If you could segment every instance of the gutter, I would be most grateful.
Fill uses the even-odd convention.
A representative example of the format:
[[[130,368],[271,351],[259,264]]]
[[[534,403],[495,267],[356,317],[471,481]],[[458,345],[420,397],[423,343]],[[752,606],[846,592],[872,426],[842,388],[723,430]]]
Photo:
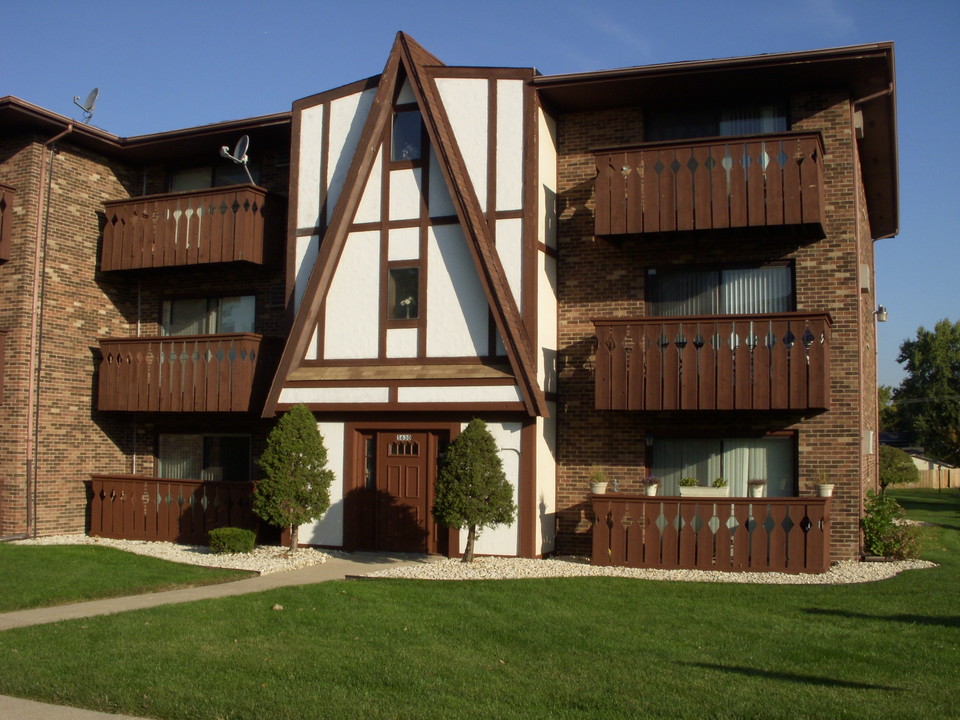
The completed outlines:
[[[53,159],[56,151],[53,143],[74,131],[74,124],[70,122],[63,131],[44,142],[41,148],[40,169],[38,180],[34,269],[32,285],[31,319],[28,383],[26,455],[26,523],[27,533],[37,537],[37,491],[38,465],[36,455],[39,437],[40,362],[40,352],[42,325],[43,281],[45,275],[41,264],[45,265],[49,215],[49,196],[52,179]],[[49,168],[46,152],[49,147]]]

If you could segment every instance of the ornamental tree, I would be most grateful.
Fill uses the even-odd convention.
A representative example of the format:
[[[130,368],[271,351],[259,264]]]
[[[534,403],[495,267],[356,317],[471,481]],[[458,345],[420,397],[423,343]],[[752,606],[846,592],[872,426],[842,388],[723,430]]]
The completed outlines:
[[[513,498],[514,492],[504,473],[502,462],[498,455],[496,442],[482,420],[474,419],[449,447],[439,471],[433,513],[439,523],[447,527],[469,530],[462,562],[467,563],[473,562],[475,541],[482,529],[513,522],[517,511]]]
[[[253,511],[262,519],[272,525],[288,528],[290,535],[289,551],[296,551],[298,544],[298,527],[323,515],[330,505],[329,488],[334,476],[332,471],[327,468],[327,451],[313,415],[304,405],[300,404],[293,407],[283,416],[268,436],[266,449],[257,462],[264,475],[256,485],[252,506]]]
[[[881,444],[879,451],[879,481],[882,492],[886,489],[888,485],[919,482],[919,471],[912,459],[906,452],[897,448]]]

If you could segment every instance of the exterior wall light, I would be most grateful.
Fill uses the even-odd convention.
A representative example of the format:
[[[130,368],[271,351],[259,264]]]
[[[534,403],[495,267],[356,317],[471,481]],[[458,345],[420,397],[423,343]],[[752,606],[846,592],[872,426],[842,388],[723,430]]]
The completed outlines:
[[[886,322],[888,319],[888,312],[885,306],[881,305],[878,305],[878,309],[874,313],[877,317],[877,322]]]

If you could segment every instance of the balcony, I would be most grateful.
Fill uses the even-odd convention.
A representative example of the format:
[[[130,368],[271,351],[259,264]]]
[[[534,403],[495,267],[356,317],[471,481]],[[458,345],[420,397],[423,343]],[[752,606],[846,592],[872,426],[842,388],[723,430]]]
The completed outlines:
[[[248,333],[136,338],[112,338],[99,340],[102,357],[99,368],[98,409],[102,411],[188,412],[247,412],[254,409],[269,381],[271,342],[259,335]]]
[[[596,321],[595,409],[656,411],[675,410],[812,410],[829,408],[829,380],[830,316],[823,313],[787,313],[783,314],[685,317],[626,318]]]
[[[264,257],[264,209],[268,204],[265,190],[252,185],[241,185],[214,189],[148,196],[104,203],[106,222],[103,232],[101,269],[105,271],[187,266],[202,264],[241,261],[262,264]],[[283,214],[271,206],[269,211],[278,217]]]
[[[616,493],[592,496],[592,564],[642,568],[801,573],[823,573],[830,567],[830,499],[815,497],[783,498],[736,498],[707,500],[673,497],[652,497]]]
[[[0,263],[3,263],[10,259],[12,236],[13,207],[15,195],[15,190],[8,186],[0,184]]]
[[[819,133],[784,133],[759,136],[726,137],[721,139],[650,143],[640,146],[597,151],[595,230],[597,236],[775,226],[806,226],[822,237],[824,222],[822,140]]]

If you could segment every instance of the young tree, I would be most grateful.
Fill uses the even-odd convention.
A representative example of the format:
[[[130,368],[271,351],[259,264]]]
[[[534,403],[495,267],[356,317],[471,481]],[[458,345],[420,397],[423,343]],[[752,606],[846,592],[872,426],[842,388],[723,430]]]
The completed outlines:
[[[517,510],[513,498],[513,488],[506,479],[495,441],[482,420],[474,419],[449,447],[437,480],[433,514],[438,522],[447,527],[469,529],[463,563],[473,562],[475,541],[481,529],[513,522]]]
[[[905,429],[912,431],[916,439],[930,455],[938,459],[954,463],[960,462],[960,322],[954,323],[944,319],[937,323],[932,332],[919,327],[916,340],[907,340],[901,344],[898,362],[904,364],[907,376],[893,395]]]
[[[320,517],[330,506],[329,487],[334,477],[333,472],[327,468],[327,452],[313,415],[303,404],[293,407],[281,418],[268,437],[267,446],[258,463],[264,475],[256,485],[252,506],[255,513],[269,524],[288,528],[290,532],[290,551],[296,551],[298,542],[298,526]]]
[[[912,459],[907,453],[897,448],[881,444],[879,451],[879,480],[881,491],[885,491],[888,485],[910,483],[919,481],[919,471]]]

